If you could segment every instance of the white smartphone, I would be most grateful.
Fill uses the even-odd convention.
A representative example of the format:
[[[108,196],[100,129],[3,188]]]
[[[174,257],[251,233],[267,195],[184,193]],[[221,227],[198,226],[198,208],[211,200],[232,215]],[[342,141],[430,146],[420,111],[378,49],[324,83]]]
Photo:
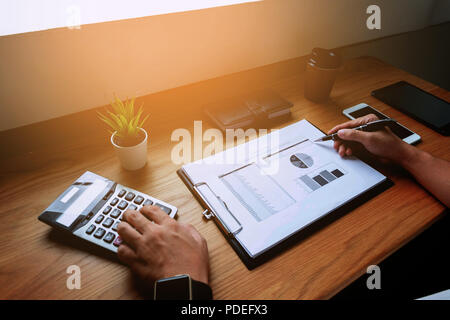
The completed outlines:
[[[364,103],[359,104],[354,106],[343,110],[343,114],[348,118],[352,120],[369,114],[374,114],[380,119],[390,118],[379,111],[368,105]],[[397,125],[391,128],[394,134],[395,134],[405,142],[409,144],[413,144],[417,143],[421,140],[420,136],[397,122]]]

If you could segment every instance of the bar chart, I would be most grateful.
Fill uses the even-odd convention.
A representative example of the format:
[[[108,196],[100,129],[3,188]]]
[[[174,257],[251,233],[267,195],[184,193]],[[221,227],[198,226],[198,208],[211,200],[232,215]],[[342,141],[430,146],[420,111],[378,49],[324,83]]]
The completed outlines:
[[[343,176],[344,176],[343,171],[337,168],[331,169],[327,168],[318,172],[310,174],[306,174],[299,177],[299,180],[305,185],[312,191],[314,191]]]

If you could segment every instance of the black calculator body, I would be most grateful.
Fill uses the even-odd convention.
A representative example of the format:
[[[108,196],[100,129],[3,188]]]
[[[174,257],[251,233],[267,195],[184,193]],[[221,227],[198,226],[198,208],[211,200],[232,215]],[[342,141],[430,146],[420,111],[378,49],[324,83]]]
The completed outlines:
[[[145,205],[154,205],[159,207],[173,219],[177,213],[177,208],[165,202],[130,188],[124,186],[91,172],[87,171],[80,177],[57,198],[37,219],[55,228],[65,231],[90,242],[98,245],[111,251],[116,252],[118,247],[122,241],[117,232],[117,227],[123,217],[123,213],[128,209],[138,210]]]

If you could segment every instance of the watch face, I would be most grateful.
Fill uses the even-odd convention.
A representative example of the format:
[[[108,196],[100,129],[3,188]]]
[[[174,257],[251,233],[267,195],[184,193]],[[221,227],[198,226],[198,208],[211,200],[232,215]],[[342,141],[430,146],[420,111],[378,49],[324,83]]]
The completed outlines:
[[[155,295],[156,300],[185,300],[190,299],[191,287],[190,289],[191,283],[190,284],[191,279],[186,275],[180,275],[182,276],[177,276],[165,279],[159,280],[156,282]]]

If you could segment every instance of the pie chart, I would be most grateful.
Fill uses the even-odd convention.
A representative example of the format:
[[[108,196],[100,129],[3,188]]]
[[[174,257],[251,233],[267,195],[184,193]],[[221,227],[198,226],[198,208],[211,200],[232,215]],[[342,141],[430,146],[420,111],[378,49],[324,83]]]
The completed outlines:
[[[298,153],[291,155],[290,160],[293,165],[299,168],[305,169],[310,167],[313,166],[314,162],[311,156],[308,155],[303,153]]]

